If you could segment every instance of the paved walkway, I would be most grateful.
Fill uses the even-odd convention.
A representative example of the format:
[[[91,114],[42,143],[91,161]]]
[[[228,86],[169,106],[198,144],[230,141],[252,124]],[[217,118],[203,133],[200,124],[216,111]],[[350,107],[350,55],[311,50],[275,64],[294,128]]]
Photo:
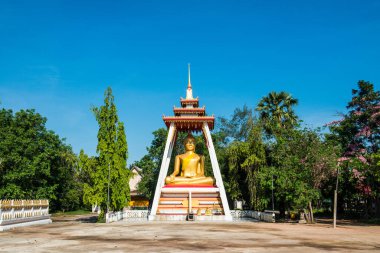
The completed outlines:
[[[192,252],[196,251],[209,252],[319,252],[323,251],[334,252],[380,252],[380,226],[372,226],[348,225],[340,226],[334,230],[327,224],[306,225],[302,224],[247,222],[220,222],[216,223],[184,222],[158,222],[128,223],[123,221],[110,224],[84,223],[76,221],[66,221],[40,226],[20,228],[0,233],[0,252]]]

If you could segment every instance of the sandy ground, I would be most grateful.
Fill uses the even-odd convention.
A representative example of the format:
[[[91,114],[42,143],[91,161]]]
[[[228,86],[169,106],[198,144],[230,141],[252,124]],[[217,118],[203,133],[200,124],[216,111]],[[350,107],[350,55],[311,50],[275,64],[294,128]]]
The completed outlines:
[[[334,230],[330,224],[317,224],[313,225],[280,223],[275,224],[256,222],[220,222],[216,223],[192,222],[160,222],[128,223],[124,221],[108,224],[86,223],[86,219],[68,219],[53,222],[53,224],[20,228],[0,233],[0,252],[192,252],[196,251],[207,252],[319,252],[323,251],[334,252],[380,252],[380,226],[346,225],[340,225]]]

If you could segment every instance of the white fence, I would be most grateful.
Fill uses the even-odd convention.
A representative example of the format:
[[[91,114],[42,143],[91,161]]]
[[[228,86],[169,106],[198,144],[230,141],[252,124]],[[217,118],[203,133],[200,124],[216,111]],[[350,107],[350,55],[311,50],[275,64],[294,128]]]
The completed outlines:
[[[147,221],[149,213],[149,210],[126,210],[122,211],[116,212],[111,212],[107,214],[106,215],[106,222],[109,223],[122,220],[131,221]]]
[[[150,211],[148,210],[123,210],[125,211],[113,212],[106,214],[106,222],[109,223],[118,221],[123,220],[129,222],[147,221],[148,216]],[[234,220],[236,221],[248,219],[254,219],[267,222],[274,223],[275,221],[275,214],[271,212],[261,212],[249,210],[231,210],[231,214]]]
[[[0,200],[0,231],[1,231],[15,227],[28,225],[35,224],[42,224],[51,223],[49,212],[49,201],[44,199],[42,200]]]
[[[275,222],[275,214],[271,212],[263,212],[248,210],[231,210],[231,214],[234,220],[241,220],[247,218],[251,218],[262,221],[273,223]]]

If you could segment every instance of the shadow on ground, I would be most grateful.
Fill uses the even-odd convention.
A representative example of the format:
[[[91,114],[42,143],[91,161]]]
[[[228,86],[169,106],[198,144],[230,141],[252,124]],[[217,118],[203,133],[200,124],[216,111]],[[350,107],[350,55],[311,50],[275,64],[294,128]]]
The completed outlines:
[[[88,223],[96,223],[98,218],[98,215],[94,214],[88,214],[84,215],[68,215],[56,216],[52,216],[52,221],[55,222],[71,222]]]

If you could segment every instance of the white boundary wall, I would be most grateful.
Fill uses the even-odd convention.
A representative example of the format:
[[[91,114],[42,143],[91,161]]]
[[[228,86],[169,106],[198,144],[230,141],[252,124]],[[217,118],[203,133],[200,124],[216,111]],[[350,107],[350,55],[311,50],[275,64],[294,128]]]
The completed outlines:
[[[0,231],[11,229],[16,227],[33,225],[38,224],[47,224],[52,223],[49,212],[49,201],[45,199],[43,200],[0,200]]]
[[[262,221],[273,223],[275,222],[275,213],[267,212],[263,212],[248,210],[231,210],[231,214],[234,220],[238,220],[246,218],[251,218]]]
[[[147,221],[150,211],[148,210],[126,210],[122,211],[109,213],[106,217],[106,223],[110,223],[122,220],[128,222],[142,222]],[[275,214],[268,212],[263,212],[248,210],[231,210],[231,215],[234,221],[237,221],[247,219],[255,219],[261,221],[273,223],[275,222]]]
[[[123,210],[125,211],[113,212],[106,214],[106,223],[110,223],[122,220],[129,222],[130,221],[146,221],[148,220],[148,216],[150,212],[149,210]]]

